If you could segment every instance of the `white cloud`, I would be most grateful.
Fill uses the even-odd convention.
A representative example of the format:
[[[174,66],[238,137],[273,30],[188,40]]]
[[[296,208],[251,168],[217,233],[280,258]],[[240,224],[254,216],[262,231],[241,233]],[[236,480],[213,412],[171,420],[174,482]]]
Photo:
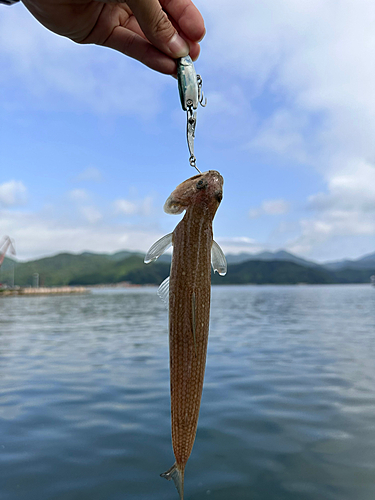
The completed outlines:
[[[306,165],[321,175],[327,187],[326,192],[313,195],[309,200],[310,216],[300,215],[300,235],[289,243],[298,252],[312,255],[324,246],[339,249],[339,241],[345,241],[352,256],[358,256],[359,238],[370,237],[368,251],[375,248],[374,207],[374,168],[369,163],[375,156],[375,103],[374,92],[375,72],[374,55],[375,39],[373,2],[368,0],[328,2],[324,0],[286,1],[266,0],[256,3],[245,0],[234,0],[229,3],[222,0],[206,0],[198,4],[210,21],[210,32],[202,57],[216,75],[218,91],[234,79],[246,81],[248,100],[252,105],[252,126],[245,146],[251,154],[272,153],[277,162]],[[264,206],[253,210],[249,215],[255,217],[265,213]],[[228,134],[238,134],[237,128],[229,128]],[[228,37],[228,26],[235,26]],[[351,247],[346,240],[350,237]]]
[[[264,120],[255,134],[251,141],[247,144],[246,149],[261,149],[267,152],[272,152],[282,157],[286,157],[301,162],[306,162],[308,159],[307,148],[305,142],[304,133],[309,124],[305,114],[293,112],[284,108],[275,111],[271,117]]]
[[[262,204],[263,209],[266,215],[279,215],[287,213],[289,209],[289,203],[282,199],[274,199],[276,200],[272,200],[264,201]]]
[[[115,213],[119,214],[128,215],[132,215],[136,213],[137,211],[137,206],[135,203],[125,199],[119,199],[115,201],[113,205],[114,205]]]
[[[21,181],[11,180],[0,185],[0,206],[7,207],[17,206],[22,205],[26,203],[27,193],[27,189]]]
[[[309,198],[309,204],[310,208],[322,212],[326,212],[332,210],[338,210],[347,212],[352,211],[359,211],[365,214],[371,212],[375,219],[375,165],[363,160],[346,160],[345,164],[335,172],[330,175],[328,179],[328,193],[319,193]]]
[[[22,260],[36,258],[66,251],[79,253],[88,250],[98,252],[113,252],[126,249],[133,251],[146,251],[163,234],[155,227],[142,227],[138,225],[124,224],[113,225],[107,220],[98,221],[94,224],[88,224],[84,221],[80,220],[61,219],[53,217],[48,213],[35,214],[2,210],[0,214],[0,234],[9,234],[16,242],[18,258]]]
[[[244,246],[248,247],[248,246],[256,244],[256,241],[252,238],[241,236],[239,237],[223,237],[218,240],[224,245],[231,245],[235,244],[239,246]]]
[[[100,182],[102,181],[102,175],[101,171],[97,168],[92,166],[89,166],[84,170],[76,176],[75,180],[79,182],[85,181]]]
[[[0,65],[4,69],[0,76],[0,82],[3,86],[27,88],[27,105],[39,109],[57,110],[78,109],[114,115],[134,114],[146,118],[154,115],[161,107],[160,91],[166,84],[166,79],[144,68],[138,63],[109,49],[86,45],[80,46],[65,38],[55,35],[40,25],[26,10],[21,4],[3,12],[0,21]],[[12,99],[13,93],[5,92],[6,98],[4,105],[15,108],[25,104],[19,91],[16,98]]]
[[[140,215],[147,216],[151,214],[152,208],[152,196],[147,196],[143,200],[133,201],[126,199],[118,199],[114,201],[113,206],[115,214],[120,215]]]
[[[72,189],[68,194],[71,199],[78,202],[87,201],[89,197],[89,195],[87,191],[83,189]]]
[[[70,191],[68,195],[71,200],[75,202],[70,208],[70,210],[65,210],[65,216],[69,218],[73,218],[77,219],[80,215],[82,221],[92,225],[96,224],[101,221],[104,217],[102,213],[96,206],[92,205],[88,205],[87,202],[92,198],[90,194],[87,190],[78,188]],[[56,207],[51,206],[51,213],[53,213]]]
[[[96,207],[92,206],[85,206],[80,208],[80,212],[85,220],[90,224],[94,224],[100,221],[103,217],[101,213]]]
[[[344,238],[349,236],[354,237],[371,237],[375,247],[375,165],[368,162],[351,160],[346,162],[346,167],[340,169],[329,177],[327,193],[322,192],[310,197],[308,201],[308,208],[315,216],[310,218],[304,218],[300,221],[301,235],[289,242],[288,246],[291,251],[306,254],[310,253],[315,248],[326,245],[330,239]]]
[[[264,215],[281,215],[287,213],[289,210],[289,203],[282,199],[275,199],[271,200],[264,200],[260,207],[249,209],[249,217],[253,219],[258,218]]]
[[[248,237],[241,236],[239,237],[219,237],[214,239],[218,242],[225,254],[229,254],[250,253],[250,254],[257,253],[264,250],[264,246],[263,246],[253,239]]]
[[[352,155],[354,151],[361,155],[373,150],[375,103],[373,89],[375,78],[375,66],[372,62],[375,39],[373,27],[373,4],[367,0],[327,2],[322,0],[307,0],[303,2],[288,0],[282,2],[267,0],[255,4],[242,0],[235,0],[229,4],[208,0],[203,7],[212,24],[205,52],[207,64],[214,60],[216,71],[248,78],[248,94],[250,101],[267,91],[271,114],[259,114],[258,119],[259,128],[249,144],[255,147],[269,147],[279,154],[290,154],[294,159],[296,153],[306,157],[314,150],[315,156],[322,153],[348,151]],[[229,38],[222,35],[227,32],[227,26],[236,26]]]

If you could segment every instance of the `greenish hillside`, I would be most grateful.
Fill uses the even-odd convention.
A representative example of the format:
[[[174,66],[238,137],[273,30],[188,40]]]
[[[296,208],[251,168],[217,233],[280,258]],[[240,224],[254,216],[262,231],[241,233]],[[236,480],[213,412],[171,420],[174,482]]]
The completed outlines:
[[[34,273],[39,273],[39,282],[41,286],[50,286],[67,285],[75,276],[90,273],[103,267],[109,262],[107,257],[93,254],[89,255],[75,255],[67,253],[63,253],[50,257],[16,264],[15,269],[15,284],[21,286],[29,286],[33,284],[33,277]],[[4,282],[9,280],[10,270],[7,265],[7,270],[2,270],[0,279]]]
[[[370,283],[370,276],[375,273],[370,269],[344,269],[337,271],[330,271],[321,266],[311,267],[302,266],[293,262],[281,261],[252,261],[254,260],[228,266],[228,272],[226,276],[222,277],[216,274],[212,278],[212,284],[247,284],[251,283],[258,284],[297,284],[301,283],[312,284],[338,284],[361,283]]]
[[[229,266],[227,275],[224,277],[215,274],[212,279],[212,284],[247,284],[251,283],[258,284],[295,284],[299,283],[320,284],[327,284],[338,283],[332,273],[320,268],[316,268],[306,267],[292,262],[278,261],[248,261],[242,263]]]
[[[111,256],[104,254],[97,254],[86,252],[79,255],[64,253],[38,260],[15,264],[15,284],[19,286],[31,286],[33,282],[33,275],[38,272],[40,286],[80,285],[111,284],[126,281],[136,284],[158,284],[169,274],[169,263],[161,262],[146,266],[143,261],[144,255],[127,252],[120,252]],[[14,261],[8,258],[4,262],[0,272],[0,283],[11,283]]]
[[[16,261],[14,259],[7,257],[5,257],[2,265],[0,268],[0,272],[6,271],[10,270]]]
[[[79,285],[112,284],[125,281],[135,284],[160,284],[169,273],[169,256],[165,256],[158,261],[148,265],[143,264],[143,255],[138,253],[120,252],[112,255],[87,252],[79,255],[65,253],[32,261],[14,263],[13,259],[6,258],[0,270],[0,282],[11,284],[14,266],[15,284],[21,286],[29,286],[33,284],[33,274],[38,273],[40,286]],[[349,283],[370,283],[370,276],[375,273],[370,269],[350,269],[330,270],[318,265],[313,267],[294,262],[279,260],[249,260],[245,262],[228,264],[228,272],[225,277],[221,277],[216,274],[212,277],[213,284],[295,284],[299,283],[318,284]]]
[[[371,275],[375,274],[375,267],[372,269],[341,269],[333,273],[338,283],[370,283],[370,279]]]
[[[167,277],[169,272],[169,265],[164,263],[155,263],[155,265],[147,266],[143,263],[143,258],[137,255],[133,255],[119,261],[108,261],[97,270],[92,270],[88,273],[77,274],[74,278],[69,281],[68,285],[91,285],[105,283],[111,284],[126,281],[135,284],[157,284]]]

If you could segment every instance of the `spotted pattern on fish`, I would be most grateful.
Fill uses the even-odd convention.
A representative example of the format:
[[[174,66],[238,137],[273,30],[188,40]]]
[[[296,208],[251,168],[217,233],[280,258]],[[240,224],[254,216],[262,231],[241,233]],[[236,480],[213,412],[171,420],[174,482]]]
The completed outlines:
[[[183,500],[183,491],[184,470],[194,444],[198,421],[204,379],[209,329],[211,286],[211,259],[213,254],[217,260],[217,265],[213,264],[215,270],[222,274],[226,274],[226,265],[225,258],[219,246],[213,242],[212,222],[222,198],[223,178],[217,171],[208,171],[191,178],[179,185],[168,199],[164,207],[166,212],[178,214],[186,210],[184,217],[176,227],[171,237],[167,236],[160,240],[165,245],[173,243],[173,253],[169,283],[169,339],[170,361],[171,422],[172,442],[176,463],[162,476],[173,480]],[[158,257],[147,254],[145,262],[149,262]],[[157,248],[158,242],[150,248]]]

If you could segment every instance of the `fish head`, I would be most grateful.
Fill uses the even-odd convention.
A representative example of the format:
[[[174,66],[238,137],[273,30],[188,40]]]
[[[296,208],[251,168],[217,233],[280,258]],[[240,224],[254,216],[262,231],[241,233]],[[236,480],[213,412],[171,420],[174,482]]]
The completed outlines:
[[[165,203],[164,208],[164,212],[171,214],[180,214],[185,210],[189,209],[189,207],[197,206],[209,211],[214,216],[219,206],[223,196],[223,178],[220,173],[214,170],[210,170],[194,176],[184,181],[174,190]]]

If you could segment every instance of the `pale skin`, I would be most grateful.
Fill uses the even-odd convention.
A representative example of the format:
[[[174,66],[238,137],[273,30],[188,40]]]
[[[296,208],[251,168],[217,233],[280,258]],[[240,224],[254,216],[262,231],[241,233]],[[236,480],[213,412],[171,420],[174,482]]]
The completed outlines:
[[[38,21],[50,30],[60,35],[65,36],[80,44],[95,44],[109,47],[137,60],[149,67],[164,74],[176,75],[176,63],[175,59],[189,54],[195,61],[199,55],[200,49],[199,43],[205,34],[203,18],[198,10],[190,0],[128,0],[124,2],[104,2],[93,0],[23,0],[24,5]]]

